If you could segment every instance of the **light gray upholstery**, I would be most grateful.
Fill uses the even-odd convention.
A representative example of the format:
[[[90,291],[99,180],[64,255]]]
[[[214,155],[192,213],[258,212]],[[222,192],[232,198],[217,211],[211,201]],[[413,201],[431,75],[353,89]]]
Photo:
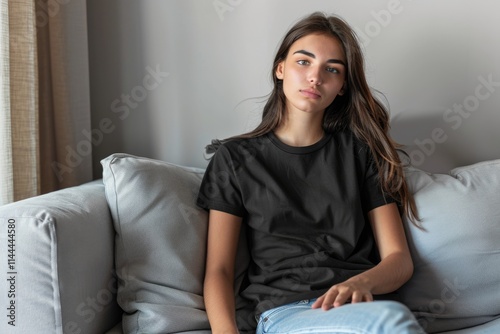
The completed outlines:
[[[202,294],[202,283],[204,274],[207,222],[207,213],[195,206],[195,201],[204,170],[182,167],[154,160],[122,154],[116,154],[103,160],[103,180],[116,231],[116,245],[115,264],[119,280],[118,302],[125,312],[123,316],[123,330],[127,333],[174,333],[188,331],[210,329],[204,306]]]
[[[110,328],[119,320],[121,315],[115,301],[116,283],[113,274],[113,243],[114,233],[108,208],[104,195],[104,188],[101,182],[92,183],[51,193],[0,207],[0,271],[3,276],[0,280],[1,310],[0,333],[97,333]],[[8,222],[15,222],[15,259],[7,268]],[[8,324],[6,309],[12,300],[15,304],[15,327]],[[14,277],[13,286],[7,281],[6,276]],[[8,298],[8,291],[14,291],[15,296]]]
[[[119,300],[124,307],[137,308],[151,317],[156,307],[164,311],[159,322],[152,321],[154,326],[168,325],[164,331],[145,326],[144,332],[210,334],[203,309],[201,293],[206,227],[206,214],[192,206],[203,171],[125,155],[114,155],[103,162],[109,173],[114,170],[113,182],[108,180],[107,200],[103,184],[99,181],[63,190],[0,207],[0,270],[4,276],[0,281],[0,306],[7,314],[9,283],[7,273],[15,272],[16,327],[10,326],[5,315],[0,323],[0,333],[55,333],[116,334],[140,332],[137,327],[130,326],[127,312],[122,326],[121,319],[122,311],[115,301],[114,255],[115,233],[110,211],[114,212],[118,235],[117,252],[121,246],[129,253],[116,258],[128,292]],[[417,202],[425,232],[405,222],[415,266],[415,275],[400,291],[404,302],[415,311],[428,331],[452,334],[500,334],[500,273],[500,159],[456,169],[448,175],[427,173],[414,169],[407,170],[406,175]],[[9,221],[15,220],[15,261],[13,269],[8,268]],[[240,279],[249,257],[238,255],[240,264],[237,275]],[[155,296],[145,292],[151,288]],[[153,305],[159,298],[162,305]],[[127,240],[120,240],[127,233]]]
[[[494,160],[455,169],[448,174],[431,174],[415,169],[409,169],[406,173],[410,188],[414,195],[421,219],[421,225],[425,230],[420,229],[406,222],[407,234],[415,266],[414,276],[400,291],[404,302],[415,312],[424,328],[431,333],[474,326],[500,317],[500,160]]]
[[[500,318],[483,324],[462,329],[444,332],[440,333],[442,334],[496,334],[500,333]]]

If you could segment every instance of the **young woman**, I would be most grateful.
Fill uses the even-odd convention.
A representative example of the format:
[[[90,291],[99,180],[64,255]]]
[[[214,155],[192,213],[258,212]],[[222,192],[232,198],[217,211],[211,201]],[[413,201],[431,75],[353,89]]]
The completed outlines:
[[[380,102],[372,95],[364,74],[362,52],[352,29],[341,18],[315,13],[298,22],[285,36],[275,58],[272,71],[274,88],[264,109],[261,124],[252,132],[225,140],[217,149],[210,162],[200,189],[198,204],[209,211],[207,258],[204,292],[206,307],[213,334],[238,333],[256,326],[257,333],[422,333],[421,329],[409,310],[388,296],[411,278],[413,267],[399,212],[416,218],[415,205],[406,185],[401,164],[394,143],[388,136],[389,121],[388,113]],[[251,316],[235,311],[235,297],[233,289],[235,260],[241,228],[246,231],[251,259],[246,280],[240,291],[252,309]]]

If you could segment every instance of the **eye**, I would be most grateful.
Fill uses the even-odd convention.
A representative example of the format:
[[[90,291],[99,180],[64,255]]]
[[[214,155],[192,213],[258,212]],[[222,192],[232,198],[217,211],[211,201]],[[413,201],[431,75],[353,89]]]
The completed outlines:
[[[302,65],[308,65],[310,64],[309,61],[305,60],[299,60],[298,59],[297,64]]]
[[[331,73],[336,73],[334,74],[340,73],[339,69],[332,67],[327,67],[326,70]]]

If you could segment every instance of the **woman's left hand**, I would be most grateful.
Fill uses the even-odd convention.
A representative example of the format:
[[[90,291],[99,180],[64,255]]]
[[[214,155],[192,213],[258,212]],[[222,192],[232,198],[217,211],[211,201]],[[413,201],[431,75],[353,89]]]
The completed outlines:
[[[351,303],[366,302],[373,301],[373,296],[367,285],[353,278],[333,286],[324,294],[318,298],[312,306],[312,308],[321,308],[324,310],[328,310],[334,307],[338,307],[343,305],[350,300]]]

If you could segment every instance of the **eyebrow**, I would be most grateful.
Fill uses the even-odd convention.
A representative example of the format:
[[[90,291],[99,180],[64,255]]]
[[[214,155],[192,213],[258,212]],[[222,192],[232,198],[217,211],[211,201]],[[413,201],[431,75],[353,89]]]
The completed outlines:
[[[292,54],[296,54],[298,53],[303,54],[307,56],[315,59],[316,57],[314,54],[308,51],[304,50],[300,50],[296,51]],[[326,61],[328,62],[326,63],[334,63],[341,64],[345,66],[345,62],[339,59],[330,59]]]

